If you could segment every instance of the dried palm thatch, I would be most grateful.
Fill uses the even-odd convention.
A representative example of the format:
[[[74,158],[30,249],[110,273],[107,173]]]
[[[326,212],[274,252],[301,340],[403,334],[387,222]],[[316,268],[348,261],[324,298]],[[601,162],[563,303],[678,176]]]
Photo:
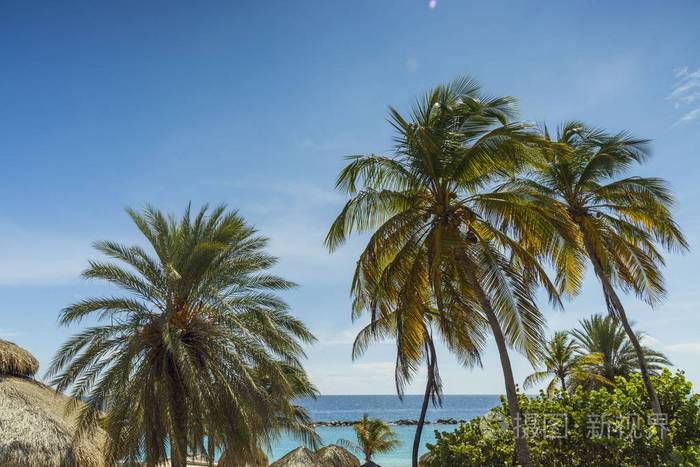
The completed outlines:
[[[70,399],[63,395],[58,394],[51,388],[27,377],[38,371],[38,362],[30,353],[11,343],[0,341],[0,464],[5,467],[101,467],[105,465],[101,447],[106,439],[104,431],[99,430],[90,437],[86,437],[79,440],[74,440],[75,415],[67,415],[65,409]]]
[[[33,376],[38,371],[39,363],[35,357],[29,352],[23,349],[12,342],[0,339],[0,375],[29,376]]]
[[[315,465],[319,467],[360,467],[360,463],[357,457],[356,457],[344,448],[337,445],[332,444],[317,451],[314,456]]]
[[[225,449],[218,462],[218,467],[267,467],[269,463],[268,457],[262,449],[258,448],[247,456],[241,456],[240,454],[236,454],[232,449]]]
[[[314,459],[313,453],[307,448],[302,446],[288,453],[284,456],[269,466],[272,467],[315,467],[317,464]]]

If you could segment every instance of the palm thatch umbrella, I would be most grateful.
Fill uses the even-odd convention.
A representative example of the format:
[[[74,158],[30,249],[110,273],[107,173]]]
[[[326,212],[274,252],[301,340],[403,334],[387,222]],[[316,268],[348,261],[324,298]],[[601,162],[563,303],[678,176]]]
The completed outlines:
[[[254,452],[250,453],[247,457],[236,453],[230,449],[226,449],[222,454],[218,462],[218,467],[267,467],[269,463],[268,458],[264,451],[258,447]]]
[[[360,463],[358,459],[346,449],[335,444],[331,444],[317,451],[314,456],[314,459],[318,467],[360,467]]]
[[[30,353],[11,342],[0,340],[0,464],[5,467],[32,467],[36,466],[57,467],[103,467],[105,463],[101,448],[106,438],[102,430],[77,440],[74,438],[76,417],[65,413],[66,406],[70,399],[64,395],[58,394],[51,388],[32,379],[39,366],[38,362]]]
[[[313,453],[307,448],[302,446],[295,449],[296,450],[291,451],[281,458],[270,465],[270,467],[315,467],[318,465],[314,459]]]

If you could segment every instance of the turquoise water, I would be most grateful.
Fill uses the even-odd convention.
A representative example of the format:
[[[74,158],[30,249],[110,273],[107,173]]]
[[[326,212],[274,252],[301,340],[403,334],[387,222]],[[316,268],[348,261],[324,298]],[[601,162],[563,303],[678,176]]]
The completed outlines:
[[[402,402],[395,396],[367,396],[322,396],[316,400],[304,400],[298,401],[307,408],[315,421],[359,420],[365,412],[371,417],[380,418],[389,422],[402,419],[418,419],[422,396],[406,396]],[[433,422],[440,418],[451,418],[468,420],[486,413],[499,403],[499,395],[449,395],[444,397],[442,407],[430,407],[426,419]],[[403,467],[410,464],[412,445],[416,426],[393,426],[402,442],[401,448],[389,454],[378,456],[374,461],[383,467]],[[351,427],[317,427],[317,431],[324,444],[331,444],[340,439],[355,441],[354,432]],[[285,436],[274,445],[269,458],[274,461],[301,444],[298,441]],[[434,430],[452,431],[457,425],[439,425],[431,424],[425,426],[421,443],[421,454],[426,452],[425,443],[434,441]]]

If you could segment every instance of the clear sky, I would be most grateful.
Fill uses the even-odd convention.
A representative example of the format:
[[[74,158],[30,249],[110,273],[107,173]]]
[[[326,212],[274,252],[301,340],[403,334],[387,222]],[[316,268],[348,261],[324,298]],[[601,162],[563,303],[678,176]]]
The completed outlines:
[[[278,272],[301,286],[286,296],[295,314],[306,322],[320,340],[309,352],[308,371],[324,394],[393,393],[393,344],[374,345],[363,359],[352,363],[349,345],[359,324],[350,324],[349,283],[361,238],[331,256],[323,248],[322,239],[344,199],[332,189],[344,155],[387,151],[391,146],[391,129],[385,119],[387,104],[404,109],[425,89],[465,73],[478,78],[486,93],[519,96],[522,120],[556,123],[575,118],[614,131],[625,129],[654,141],[654,159],[638,172],[668,178],[678,197],[677,217],[694,249],[689,255],[669,258],[667,273],[669,298],[654,311],[628,297],[625,302],[638,328],[650,334],[649,343],[663,352],[700,387],[700,327],[698,282],[700,101],[700,3],[693,1],[502,1],[438,0],[437,5],[421,0],[192,2],[174,1],[4,2],[0,3],[0,336],[34,351],[45,369],[55,349],[78,328],[57,328],[60,308],[82,297],[114,292],[104,286],[79,279],[95,240],[140,241],[123,208],[150,204],[178,214],[189,203],[228,203],[271,238],[271,251],[280,257]],[[446,393],[501,393],[501,371],[494,345],[486,353],[484,369],[464,370],[442,348],[439,355]],[[561,313],[541,304],[552,329],[571,328],[581,318],[605,310],[597,283],[590,278],[582,295]],[[514,358],[517,381],[522,381],[531,369],[521,357]],[[409,392],[420,392],[420,378]]]

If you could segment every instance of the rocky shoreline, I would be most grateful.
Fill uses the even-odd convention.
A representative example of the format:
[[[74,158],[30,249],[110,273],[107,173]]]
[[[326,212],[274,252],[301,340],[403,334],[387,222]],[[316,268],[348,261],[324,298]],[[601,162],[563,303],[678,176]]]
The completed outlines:
[[[314,426],[331,427],[350,427],[360,422],[359,420],[354,421],[352,420],[338,420],[334,421],[320,421],[314,422]],[[454,425],[467,422],[467,420],[450,418],[445,419],[438,419],[434,422],[426,420],[424,424],[428,425],[432,424],[441,425]],[[402,419],[394,421],[388,422],[389,425],[398,426],[414,426],[418,424],[418,420],[414,419]]]

